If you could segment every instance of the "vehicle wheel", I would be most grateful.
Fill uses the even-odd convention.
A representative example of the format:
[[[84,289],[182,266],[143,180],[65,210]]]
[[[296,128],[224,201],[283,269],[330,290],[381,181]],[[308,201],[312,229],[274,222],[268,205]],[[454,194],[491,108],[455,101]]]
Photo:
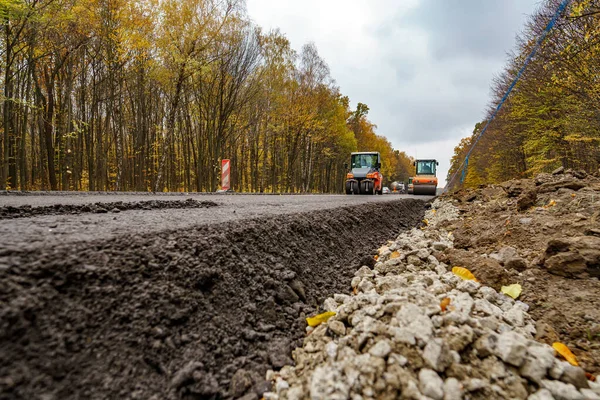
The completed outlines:
[[[353,182],[351,182],[351,193],[355,195],[360,194],[360,190],[359,183],[355,181]]]
[[[352,194],[352,182],[346,182],[345,187],[345,191],[346,195],[348,195]]]
[[[361,193],[362,194],[371,194],[371,189],[368,181],[362,181],[360,185]]]

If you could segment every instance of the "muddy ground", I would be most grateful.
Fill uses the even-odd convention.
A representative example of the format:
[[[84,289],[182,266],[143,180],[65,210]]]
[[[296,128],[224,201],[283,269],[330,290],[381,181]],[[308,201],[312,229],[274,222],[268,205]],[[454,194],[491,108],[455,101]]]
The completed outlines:
[[[537,322],[537,339],[551,344],[557,340],[568,345],[575,354],[586,371],[596,374],[600,373],[600,262],[600,177],[576,171],[566,171],[559,169],[553,174],[542,174],[533,179],[517,180],[460,192],[448,197],[461,209],[462,219],[447,226],[453,233],[455,248],[446,250],[442,260],[451,265],[467,267],[484,283],[498,290],[504,285],[519,283],[524,288],[520,299],[531,305],[529,312]]]
[[[4,248],[0,260],[0,399],[211,399],[240,397],[255,399],[270,386],[264,380],[266,369],[278,369],[291,362],[290,351],[300,343],[305,334],[306,318],[328,295],[350,291],[349,283],[355,271],[363,264],[373,262],[372,255],[379,245],[402,230],[419,224],[424,211],[424,202],[419,200],[401,200],[259,219],[233,221],[221,226],[205,225],[178,230],[123,235],[95,241],[81,241],[29,249]]]

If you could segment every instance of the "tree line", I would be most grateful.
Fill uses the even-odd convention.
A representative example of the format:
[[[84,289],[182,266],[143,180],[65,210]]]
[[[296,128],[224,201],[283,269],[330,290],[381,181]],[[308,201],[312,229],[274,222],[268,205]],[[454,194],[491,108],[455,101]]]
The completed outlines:
[[[219,186],[221,158],[231,159],[231,184],[237,191],[264,192],[341,192],[350,151],[373,150],[382,151],[385,175],[391,179],[404,179],[411,173],[411,161],[403,152],[395,151],[387,140],[375,133],[375,126],[367,119],[368,107],[362,103],[352,111],[349,98],[341,93],[314,44],[308,43],[297,53],[280,30],[266,32],[252,23],[241,0],[0,0],[2,96],[0,174],[0,189],[57,190],[215,191]]]
[[[468,167],[461,184],[461,170],[452,186],[457,187],[463,185],[471,187],[486,183],[498,183],[509,179],[531,177],[538,173],[549,172],[560,166],[591,172],[597,171],[600,164],[600,0],[573,0],[546,39],[514,89],[511,95],[469,157]],[[494,81],[492,88],[493,95],[488,114],[492,113],[548,23],[558,6],[560,0],[546,0],[532,16],[517,39],[517,50],[509,55],[509,61],[504,70]],[[475,126],[472,136],[463,139],[455,149],[448,178],[456,172],[486,122],[482,121]]]

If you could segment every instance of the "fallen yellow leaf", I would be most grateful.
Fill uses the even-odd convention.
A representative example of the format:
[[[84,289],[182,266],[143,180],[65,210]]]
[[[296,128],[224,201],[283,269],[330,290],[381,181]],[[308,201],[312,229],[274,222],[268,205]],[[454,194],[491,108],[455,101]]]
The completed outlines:
[[[513,285],[503,286],[501,288],[501,292],[513,298],[513,299],[517,299],[520,295],[522,291],[522,286],[519,284],[511,284]]]
[[[307,324],[312,327],[316,327],[322,323],[327,322],[328,319],[335,315],[336,315],[336,313],[332,311],[327,311],[329,312],[322,313],[315,316],[306,318]]]
[[[548,208],[552,207],[556,205],[556,201],[552,199],[548,204],[544,206],[544,208]]]
[[[576,357],[567,346],[562,343],[558,342],[554,342],[552,346],[556,351],[572,365],[575,366],[579,366]]]
[[[452,269],[452,273],[464,280],[472,280],[476,282],[478,282],[478,281],[474,275],[467,269],[462,267],[453,267]]]
[[[400,253],[397,251],[395,251],[391,253],[389,257],[390,259],[394,259],[400,257]]]
[[[423,223],[426,225],[430,224],[429,223],[427,219],[423,219]]]

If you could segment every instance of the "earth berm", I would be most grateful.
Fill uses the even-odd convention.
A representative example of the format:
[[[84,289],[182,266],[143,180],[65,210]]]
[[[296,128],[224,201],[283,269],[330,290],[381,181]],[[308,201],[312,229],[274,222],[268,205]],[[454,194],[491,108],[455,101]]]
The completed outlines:
[[[291,362],[291,349],[300,344],[305,332],[305,320],[325,298],[335,293],[350,292],[350,280],[360,265],[371,263],[378,243],[418,224],[424,213],[424,201],[409,199],[235,222],[141,235],[123,235],[113,239],[71,243],[31,250],[3,250],[0,259],[0,399],[214,399],[244,396],[256,398],[270,387],[264,377],[268,368],[278,369]]]

